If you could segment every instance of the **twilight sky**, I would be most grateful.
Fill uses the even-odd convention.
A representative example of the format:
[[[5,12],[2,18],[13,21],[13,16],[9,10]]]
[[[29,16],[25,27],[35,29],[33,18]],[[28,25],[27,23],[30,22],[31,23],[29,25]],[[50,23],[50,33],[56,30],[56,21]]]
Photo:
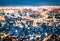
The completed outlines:
[[[60,0],[0,0],[0,6],[51,6],[52,5],[57,6],[58,5],[59,7],[60,3]]]

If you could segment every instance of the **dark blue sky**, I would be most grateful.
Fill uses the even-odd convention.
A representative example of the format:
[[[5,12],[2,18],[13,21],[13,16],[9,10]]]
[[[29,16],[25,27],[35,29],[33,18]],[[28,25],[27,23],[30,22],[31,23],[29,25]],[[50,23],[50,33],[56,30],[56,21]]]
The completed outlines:
[[[50,5],[48,6],[52,5],[56,5],[54,6],[59,5],[60,5],[60,0],[0,0],[0,6],[43,6],[41,5],[45,6],[43,5],[47,6]]]

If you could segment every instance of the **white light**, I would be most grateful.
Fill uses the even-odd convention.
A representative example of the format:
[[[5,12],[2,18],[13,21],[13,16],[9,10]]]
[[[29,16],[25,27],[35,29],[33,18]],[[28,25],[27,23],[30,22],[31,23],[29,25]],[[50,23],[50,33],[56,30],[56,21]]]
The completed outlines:
[[[18,30],[14,31],[17,32],[17,31]]]
[[[31,29],[29,27],[26,29]]]
[[[20,28],[23,28],[23,25],[19,25]]]
[[[44,34],[47,36],[47,33]]]

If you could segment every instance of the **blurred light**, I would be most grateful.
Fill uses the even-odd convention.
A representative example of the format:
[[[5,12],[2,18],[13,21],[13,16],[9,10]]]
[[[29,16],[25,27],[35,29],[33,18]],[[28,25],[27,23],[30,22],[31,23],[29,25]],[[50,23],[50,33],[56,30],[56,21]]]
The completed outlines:
[[[15,32],[18,32],[16,29]]]

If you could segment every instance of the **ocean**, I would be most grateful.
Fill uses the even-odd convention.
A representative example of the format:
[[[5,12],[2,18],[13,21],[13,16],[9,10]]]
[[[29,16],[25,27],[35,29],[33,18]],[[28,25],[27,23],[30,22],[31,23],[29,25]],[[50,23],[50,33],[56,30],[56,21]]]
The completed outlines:
[[[60,4],[60,0],[0,0],[0,6],[59,6]]]

